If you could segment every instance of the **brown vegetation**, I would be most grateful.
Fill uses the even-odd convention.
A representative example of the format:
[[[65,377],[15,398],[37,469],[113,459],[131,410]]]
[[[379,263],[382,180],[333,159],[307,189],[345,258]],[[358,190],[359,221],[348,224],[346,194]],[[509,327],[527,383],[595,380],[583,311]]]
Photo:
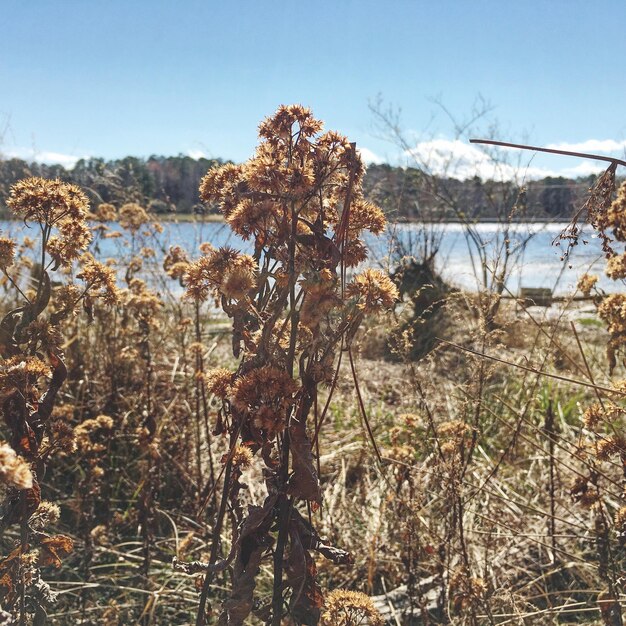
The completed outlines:
[[[9,624],[393,624],[540,624],[584,622],[614,626],[621,624],[626,516],[623,359],[625,315],[622,295],[605,297],[587,276],[580,289],[592,294],[609,334],[567,304],[550,317],[504,304],[494,313],[489,296],[452,291],[437,283],[435,297],[397,277],[401,289],[381,270],[356,269],[367,255],[361,234],[382,232],[385,217],[362,193],[363,167],[353,145],[336,133],[326,132],[306,108],[282,107],[260,125],[261,145],[249,162],[210,170],[201,183],[202,201],[217,204],[234,232],[252,243],[251,254],[205,242],[195,260],[181,247],[162,249],[159,222],[139,203],[89,205],[81,189],[67,183],[30,177],[13,186],[9,206],[37,238],[0,236],[2,319],[0,326],[0,480],[4,494],[1,523],[0,623]],[[602,179],[587,208],[592,223],[606,235],[609,276],[623,280],[622,221],[626,187],[614,198],[613,180]],[[117,258],[98,259],[98,243],[108,237],[120,243]],[[121,238],[106,225],[115,216],[125,230]]]

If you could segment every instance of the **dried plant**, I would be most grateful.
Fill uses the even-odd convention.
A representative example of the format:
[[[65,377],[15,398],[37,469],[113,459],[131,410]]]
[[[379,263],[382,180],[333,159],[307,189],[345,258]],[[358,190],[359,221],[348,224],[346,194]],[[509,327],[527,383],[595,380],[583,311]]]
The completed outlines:
[[[240,359],[236,371],[221,369],[206,371],[207,388],[221,400],[215,434],[227,437],[229,451],[224,460],[222,498],[216,518],[209,562],[202,569],[206,571],[196,624],[204,624],[212,575],[232,565],[233,577],[230,595],[223,605],[220,624],[243,624],[255,606],[255,579],[264,560],[271,559],[273,571],[272,601],[258,610],[275,626],[288,614],[298,623],[317,623],[323,602],[312,552],[317,552],[337,563],[348,563],[351,555],[324,542],[312,526],[311,515],[323,502],[315,456],[321,416],[318,412],[319,387],[333,383],[335,367],[343,349],[348,349],[363,318],[394,306],[398,290],[384,273],[368,268],[347,282],[347,269],[358,266],[368,255],[360,235],[366,230],[378,234],[386,227],[382,211],[364,199],[361,190],[363,167],[353,144],[333,131],[321,135],[322,125],[305,107],[285,105],[259,126],[261,142],[250,161],[209,171],[201,183],[201,196],[205,203],[217,203],[232,230],[254,247],[251,255],[226,247],[208,250],[186,269],[187,296],[199,302],[213,298],[233,321],[233,354]],[[250,464],[250,456],[262,463],[267,493],[265,501],[244,511],[240,501],[242,460]],[[220,559],[222,532],[227,511],[232,521],[232,542],[228,556]]]
[[[67,375],[62,346],[61,327],[81,305],[91,305],[98,300],[110,305],[117,300],[118,294],[113,271],[84,253],[92,237],[87,223],[88,205],[86,197],[77,187],[55,180],[30,178],[13,185],[8,203],[15,215],[37,230],[37,263],[30,278],[14,266],[16,243],[8,238],[2,238],[0,268],[7,282],[15,291],[19,305],[8,312],[0,323],[0,409],[9,437],[9,444],[2,444],[2,474],[7,487],[1,527],[3,532],[16,524],[19,528],[19,544],[0,564],[0,600],[4,609],[19,617],[19,624],[25,624],[28,613],[34,614],[35,623],[45,623],[45,614],[56,598],[41,577],[41,568],[51,565],[59,569],[63,557],[73,550],[73,541],[65,535],[53,534],[50,527],[58,518],[58,508],[41,499],[40,482],[51,456],[57,451],[68,451],[74,445],[70,433],[61,438],[51,419],[58,395]],[[81,268],[75,280],[71,279],[72,267],[77,260]],[[55,273],[61,278],[52,287],[51,275]]]
[[[623,385],[617,383],[615,396],[596,390],[597,402],[587,407],[583,415],[583,422],[587,436],[582,445],[581,456],[589,460],[587,472],[577,477],[572,487],[572,495],[581,505],[590,509],[593,513],[599,574],[606,588],[597,596],[603,623],[607,626],[621,626],[623,622],[618,596],[623,592],[623,578],[621,574],[624,557],[624,528],[623,507],[611,514],[613,505],[610,486],[626,481],[626,473],[616,475],[612,466],[618,465],[626,469],[626,440],[623,435],[625,410],[621,405]],[[626,204],[626,184],[622,184],[615,199],[615,174],[616,164],[612,164],[596,184],[586,205],[590,223],[599,233],[607,259],[605,271],[608,277],[616,281],[626,278],[626,252],[615,248],[626,244],[626,231],[623,227]],[[598,315],[608,330],[607,356],[610,374],[618,367],[618,356],[623,353],[626,342],[626,299],[622,293],[606,294],[597,287],[597,276],[583,275],[577,287],[587,295],[593,293]]]

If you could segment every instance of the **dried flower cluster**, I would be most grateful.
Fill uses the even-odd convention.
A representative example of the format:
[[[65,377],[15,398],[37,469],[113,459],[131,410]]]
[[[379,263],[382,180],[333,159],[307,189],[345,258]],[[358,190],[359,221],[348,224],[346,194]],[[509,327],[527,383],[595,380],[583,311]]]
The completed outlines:
[[[88,214],[88,201],[83,192],[76,186],[56,180],[50,180],[39,178],[28,178],[15,184],[11,190],[11,194],[7,203],[14,213],[26,222],[33,221],[38,223],[45,229],[42,244],[52,260],[48,267],[54,264],[55,268],[62,265],[66,266],[77,259],[87,247],[93,236],[86,221]],[[57,234],[51,234],[53,228]]]
[[[345,590],[335,590],[327,595],[322,616],[321,624],[325,626],[354,626],[367,623],[371,626],[382,626],[383,622],[382,618],[371,599],[366,595],[360,592]]]
[[[608,205],[608,209],[604,212],[598,215],[596,223],[597,228],[603,232],[607,230],[611,229],[614,236],[617,241],[622,242],[626,241],[626,185],[624,182],[618,190],[617,197]],[[611,196],[614,188],[614,182],[611,191]]]
[[[99,222],[111,222],[116,220],[118,216],[117,211],[114,205],[109,203],[102,203],[98,205],[93,216],[94,219]]]
[[[211,295],[233,301],[243,300],[250,290],[254,289],[256,285],[256,274],[257,264],[254,258],[249,255],[242,254],[228,247],[212,250],[207,254],[188,266],[186,272],[186,281],[188,293],[193,299],[204,301]]]
[[[616,251],[615,244],[621,244],[623,249],[626,245],[626,183],[621,184],[615,199],[611,199],[615,188],[614,177],[614,166],[610,167],[601,179],[603,192],[600,200],[593,195],[588,202],[597,208],[590,210],[590,220],[593,226],[598,229],[607,258],[606,275],[613,280],[626,280],[626,249],[621,252]],[[579,279],[578,288],[588,297],[595,288],[598,295],[595,299],[600,317],[606,324],[611,336],[607,346],[607,353],[611,370],[616,367],[618,355],[626,346],[626,299],[623,294],[617,293],[604,296],[596,289],[597,277],[585,274]]]
[[[172,246],[163,261],[163,268],[170,278],[181,281],[189,269],[189,260],[185,251],[179,246]]]
[[[14,450],[5,442],[0,445],[0,481],[5,484],[21,490],[32,488],[33,480],[32,473],[28,464],[21,457],[17,456]]]
[[[577,288],[581,291],[583,295],[588,297],[592,291],[595,287],[598,281],[598,276],[594,275],[587,274],[583,274],[579,279],[577,286]]]

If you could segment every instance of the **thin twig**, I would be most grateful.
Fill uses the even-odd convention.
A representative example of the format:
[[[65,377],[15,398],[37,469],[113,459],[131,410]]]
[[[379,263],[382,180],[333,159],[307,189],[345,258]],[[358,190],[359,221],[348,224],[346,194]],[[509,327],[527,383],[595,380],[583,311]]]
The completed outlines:
[[[483,139],[469,139],[470,143],[491,145],[535,151],[574,157],[585,158],[607,162],[624,166],[626,166],[626,162],[617,158],[585,153],[542,147],[491,140]]]
[[[626,392],[622,391],[618,389],[605,387],[601,385],[546,372],[529,366],[526,366],[493,356],[485,353],[481,353],[453,342],[438,338],[440,342],[451,346],[457,349],[474,355],[478,357],[483,358],[508,365],[514,367],[533,373],[551,378],[572,384],[578,385],[598,390],[617,395],[626,396]]]

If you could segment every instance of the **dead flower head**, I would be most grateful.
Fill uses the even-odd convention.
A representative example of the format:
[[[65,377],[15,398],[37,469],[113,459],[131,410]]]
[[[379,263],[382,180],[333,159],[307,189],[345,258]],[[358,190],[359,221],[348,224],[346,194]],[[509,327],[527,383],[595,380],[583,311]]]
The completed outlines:
[[[11,446],[5,442],[0,445],[0,482],[11,486],[21,490],[27,489],[31,489],[33,485],[33,478],[32,473],[28,464],[22,457],[18,456]]]
[[[582,293],[584,295],[588,297],[595,286],[598,280],[598,276],[585,273],[580,278],[578,282],[577,287]]]
[[[127,203],[122,206],[119,211],[119,220],[120,226],[134,234],[144,225],[149,223],[151,218],[145,209],[136,203]]]
[[[26,221],[33,220],[41,224],[56,225],[63,221],[84,222],[88,212],[88,201],[81,189],[74,185],[57,180],[52,180],[36,177],[32,177],[20,181],[12,186],[7,204],[13,211],[15,215]]]
[[[117,211],[114,205],[109,203],[100,203],[97,208],[93,216],[96,221],[103,222],[111,222],[117,220]]]
[[[224,368],[215,368],[207,371],[205,375],[206,386],[208,391],[221,399],[226,399],[231,392],[234,375],[230,370]]]
[[[202,301],[207,299],[210,294],[220,294],[231,300],[239,300],[244,298],[250,290],[256,286],[256,262],[251,256],[240,253],[229,247],[223,247],[215,250],[211,250],[205,255],[189,265],[184,279],[187,289],[187,297]]]
[[[366,313],[375,313],[386,309],[390,309],[398,299],[399,295],[398,288],[386,274],[379,270],[373,269],[367,269],[363,272],[355,276],[353,280],[347,287],[346,292],[348,296],[355,299],[357,307]]]
[[[283,429],[286,417],[286,412],[293,402],[293,395],[298,388],[296,383],[287,372],[270,365],[254,369],[237,379],[233,386],[233,403],[236,408],[252,416],[255,426],[266,431],[268,435],[272,436]]]
[[[5,270],[13,264],[15,255],[15,250],[16,244],[12,239],[5,237],[0,237],[0,270]]]
[[[382,626],[383,622],[382,617],[370,597],[361,592],[338,589],[329,593],[326,597],[323,612],[321,616],[321,623],[325,626],[355,626],[359,624],[367,623],[371,626]]]

